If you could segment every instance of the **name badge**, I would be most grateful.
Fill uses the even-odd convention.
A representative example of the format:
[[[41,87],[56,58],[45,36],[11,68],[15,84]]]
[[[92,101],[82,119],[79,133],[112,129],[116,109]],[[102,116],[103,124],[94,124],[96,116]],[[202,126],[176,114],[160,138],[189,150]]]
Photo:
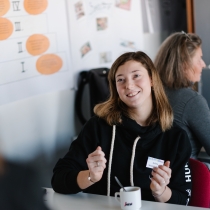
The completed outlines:
[[[146,166],[147,168],[151,168],[158,167],[160,165],[164,165],[164,160],[158,159],[152,157],[148,157],[147,163]]]

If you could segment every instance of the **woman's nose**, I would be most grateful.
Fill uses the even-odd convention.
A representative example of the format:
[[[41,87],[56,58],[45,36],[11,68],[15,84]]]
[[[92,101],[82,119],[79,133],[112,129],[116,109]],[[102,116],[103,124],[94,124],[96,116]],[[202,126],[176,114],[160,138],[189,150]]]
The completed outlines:
[[[129,80],[130,81],[126,81],[126,89],[131,89],[133,86],[133,82]]]

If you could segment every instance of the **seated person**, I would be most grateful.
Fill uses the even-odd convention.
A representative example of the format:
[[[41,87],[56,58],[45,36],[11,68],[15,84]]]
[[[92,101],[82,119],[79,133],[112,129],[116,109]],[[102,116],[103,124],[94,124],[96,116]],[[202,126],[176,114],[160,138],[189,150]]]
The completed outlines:
[[[177,32],[172,34],[162,43],[155,59],[154,63],[160,75],[162,81],[165,87],[165,90],[174,113],[174,118],[175,122],[187,132],[192,148],[191,158],[197,159],[201,149],[203,147],[208,155],[210,155],[210,111],[207,103],[204,97],[194,90],[193,86],[195,83],[200,81],[202,70],[205,66],[205,63],[202,58],[202,50],[201,46],[202,42],[198,35],[191,33],[186,34],[185,32]]]
[[[108,78],[110,89],[110,96],[108,100],[94,107],[95,114],[84,126],[77,139],[73,141],[67,154],[55,164],[54,171],[51,183],[54,190],[59,193],[70,194],[77,193],[81,191],[89,193],[111,196],[120,189],[114,177],[116,176],[124,186],[140,186],[143,200],[164,202],[187,205],[190,199],[191,181],[191,177],[188,162],[191,152],[191,146],[186,132],[175,124],[173,124],[173,115],[172,110],[164,91],[161,81],[152,61],[145,53],[140,51],[136,52],[129,52],[121,55],[113,64],[109,72]],[[153,169],[147,165],[149,157],[164,161],[163,165],[157,164]],[[189,176],[185,178],[185,171],[187,171]]]
[[[6,161],[0,154],[0,209],[5,210],[45,210],[49,209],[45,205],[43,199],[43,191],[39,183],[39,178],[35,175],[37,175],[36,171],[35,171],[27,166],[19,163],[14,163],[10,161]]]

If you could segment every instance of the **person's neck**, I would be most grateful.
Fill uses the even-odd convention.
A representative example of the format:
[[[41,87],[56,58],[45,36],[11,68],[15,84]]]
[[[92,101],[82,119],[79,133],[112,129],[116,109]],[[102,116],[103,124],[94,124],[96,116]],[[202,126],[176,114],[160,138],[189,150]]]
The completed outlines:
[[[129,115],[131,118],[132,119],[136,121],[139,125],[143,126],[147,126],[147,120],[150,116],[152,111],[152,107],[151,109],[148,109],[148,107],[145,109],[141,108],[137,110],[138,109],[133,109],[129,110]]]

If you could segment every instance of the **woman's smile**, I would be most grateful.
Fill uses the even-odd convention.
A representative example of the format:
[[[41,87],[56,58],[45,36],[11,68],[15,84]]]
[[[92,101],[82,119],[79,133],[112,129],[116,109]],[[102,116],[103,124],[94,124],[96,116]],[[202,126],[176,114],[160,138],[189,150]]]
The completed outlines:
[[[132,92],[126,95],[128,97],[133,97],[137,95],[140,91],[134,91],[136,92]]]

